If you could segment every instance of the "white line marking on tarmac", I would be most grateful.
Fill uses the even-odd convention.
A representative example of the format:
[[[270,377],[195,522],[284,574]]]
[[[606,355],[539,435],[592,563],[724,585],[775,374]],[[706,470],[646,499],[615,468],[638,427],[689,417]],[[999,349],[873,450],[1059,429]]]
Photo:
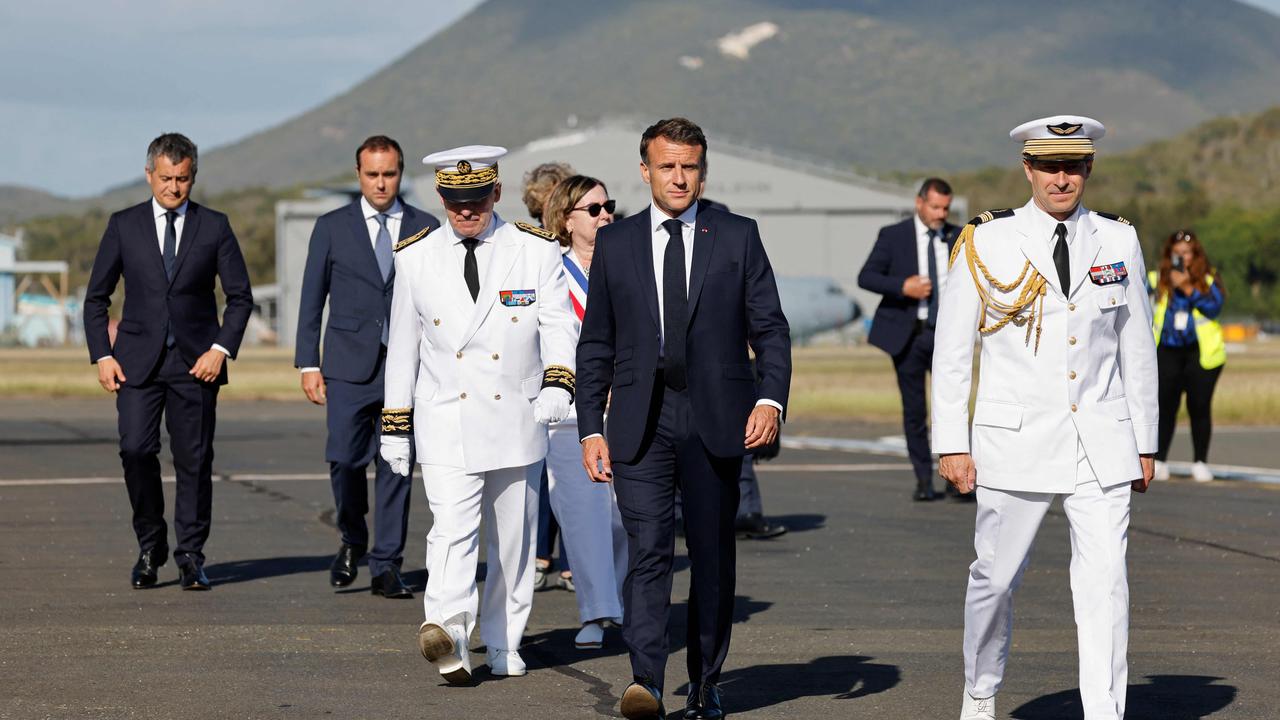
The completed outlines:
[[[820,450],[886,455],[903,457],[907,455],[904,439],[900,436],[889,436],[874,440],[796,436],[783,438],[781,443],[784,448]],[[1275,484],[1280,484],[1280,469],[1230,465],[1212,464],[1211,468],[1217,480],[1231,480]],[[1190,476],[1192,463],[1172,461],[1168,463],[1171,474],[1179,476]],[[756,467],[760,469],[768,466],[763,464]]]
[[[123,477],[81,477],[77,478],[46,478],[0,479],[0,487],[43,486],[72,486],[124,484]],[[247,473],[234,475],[216,474],[211,478],[214,483],[231,481],[250,482],[298,481],[307,481],[330,480],[328,473],[309,473],[255,474]],[[161,483],[174,484],[177,479],[173,476],[162,476]]]
[[[876,463],[854,464],[777,464],[769,462],[756,464],[757,472],[866,472],[910,470],[912,466],[908,463]]]

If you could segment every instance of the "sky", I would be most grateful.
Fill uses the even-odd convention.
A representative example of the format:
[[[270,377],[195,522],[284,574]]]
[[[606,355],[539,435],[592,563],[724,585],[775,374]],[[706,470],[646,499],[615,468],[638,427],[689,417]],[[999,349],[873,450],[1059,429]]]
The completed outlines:
[[[64,196],[87,196],[141,177],[147,143],[160,132],[179,130],[191,137],[204,152],[275,125],[320,104],[370,76],[479,4],[481,0],[385,0],[368,6],[347,0],[167,0],[41,0],[5,3],[0,9],[0,159],[0,183],[34,187]],[[1242,0],[1279,15],[1280,0]]]
[[[0,184],[18,184],[72,197],[97,194],[110,187],[142,178],[147,143],[161,132],[180,131],[194,139],[202,153],[280,123],[320,104],[376,72],[479,4],[479,0],[388,0],[368,4],[339,0],[167,0],[38,0],[34,2],[5,2],[0,12]]]

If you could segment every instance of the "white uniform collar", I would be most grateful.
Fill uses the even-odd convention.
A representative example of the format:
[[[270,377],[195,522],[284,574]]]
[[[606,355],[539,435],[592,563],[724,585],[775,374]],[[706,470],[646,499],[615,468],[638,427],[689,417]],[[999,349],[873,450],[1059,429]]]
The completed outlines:
[[[1087,212],[1082,203],[1078,205],[1073,213],[1065,220],[1060,221],[1053,217],[1039,207],[1033,197],[1024,208],[1029,211],[1028,217],[1031,221],[1031,233],[1033,237],[1041,237],[1046,245],[1052,250],[1055,241],[1054,234],[1057,224],[1061,221],[1066,226],[1068,246],[1072,246],[1077,233],[1077,228],[1080,217]]]
[[[483,244],[491,241],[497,228],[504,224],[504,222],[495,210],[492,214],[490,222],[482,232],[474,237]],[[447,231],[448,244],[453,245],[460,244],[464,237],[459,235],[455,230],[447,218],[442,225]]]

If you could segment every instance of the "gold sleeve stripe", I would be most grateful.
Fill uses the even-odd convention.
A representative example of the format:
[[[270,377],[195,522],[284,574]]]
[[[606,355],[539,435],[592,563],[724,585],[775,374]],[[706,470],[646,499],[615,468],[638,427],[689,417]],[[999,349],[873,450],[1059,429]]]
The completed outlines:
[[[543,388],[552,387],[558,387],[567,391],[570,395],[571,403],[576,393],[576,381],[574,373],[568,367],[561,365],[552,365],[545,368],[542,386]]]
[[[412,436],[413,432],[412,423],[413,408],[383,408],[381,415],[381,430],[383,435],[402,436]]]

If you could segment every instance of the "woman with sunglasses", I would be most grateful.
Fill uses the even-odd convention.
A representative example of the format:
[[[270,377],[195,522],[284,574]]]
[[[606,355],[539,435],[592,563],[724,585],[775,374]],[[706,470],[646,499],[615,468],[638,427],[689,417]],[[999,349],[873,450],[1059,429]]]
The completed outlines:
[[[1185,391],[1190,422],[1194,457],[1191,475],[1196,482],[1213,481],[1213,475],[1206,462],[1212,429],[1211,406],[1213,393],[1226,359],[1222,328],[1217,321],[1226,295],[1220,280],[1215,278],[1202,245],[1191,231],[1178,231],[1171,235],[1162,248],[1158,269],[1149,272],[1149,282],[1155,297],[1153,319],[1159,377],[1159,414],[1158,447],[1155,466],[1155,480],[1168,480],[1167,457],[1174,433],[1178,411]]]
[[[602,648],[605,622],[622,620],[621,588],[627,568],[626,537],[611,484],[591,482],[582,465],[575,410],[565,420],[550,427],[547,466],[549,496],[572,571],[582,628],[574,640],[578,649]],[[545,202],[543,217],[545,228],[556,235],[564,249],[564,265],[570,288],[570,299],[580,327],[585,311],[591,264],[598,229],[612,221],[615,205],[601,181],[577,174],[558,183]]]

